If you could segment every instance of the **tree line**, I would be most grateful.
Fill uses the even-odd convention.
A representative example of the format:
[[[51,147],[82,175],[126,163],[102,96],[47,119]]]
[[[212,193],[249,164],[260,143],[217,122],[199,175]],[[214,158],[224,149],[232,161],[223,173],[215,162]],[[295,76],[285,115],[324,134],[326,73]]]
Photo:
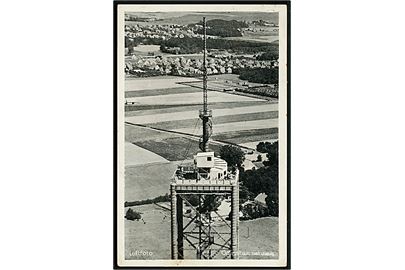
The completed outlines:
[[[233,73],[238,74],[240,79],[249,81],[250,82],[254,83],[273,84],[278,84],[278,67],[270,68],[262,68],[258,67],[256,68],[243,68],[235,69],[234,68]]]
[[[210,35],[224,37],[238,37],[242,36],[241,30],[239,29],[248,27],[249,25],[245,22],[234,20],[227,21],[227,20],[217,19],[215,19],[207,21],[207,27],[206,31],[207,35]],[[196,33],[201,34],[203,34],[203,30],[204,29],[200,28],[196,31]],[[204,23],[201,21],[197,24],[201,25]]]
[[[166,193],[165,195],[159,196],[152,199],[141,200],[139,201],[125,202],[124,205],[125,207],[136,206],[142,205],[155,203],[162,202],[168,202],[170,201],[170,197],[169,194]]]
[[[183,54],[201,53],[203,50],[203,43],[201,38],[192,37],[176,38],[174,37],[167,40],[156,38],[151,38],[137,37],[131,38],[125,37],[125,47],[129,49],[129,53],[133,53],[133,48],[141,44],[150,45],[159,45],[162,52],[171,53],[170,48],[178,47],[179,49],[178,53]],[[232,40],[217,38],[209,38],[207,41],[207,48],[211,49],[226,50],[230,52],[234,52],[250,54],[254,54],[262,52],[266,52],[272,55],[276,60],[278,57],[278,44],[239,40]]]
[[[270,52],[274,55],[278,57],[278,44],[267,43],[250,41],[242,40],[232,40],[217,38],[207,38],[207,48],[212,49],[225,50],[229,52],[234,52],[250,54],[255,54],[261,52]],[[189,37],[185,37],[183,38],[173,38],[163,41],[162,40],[162,45],[169,48],[172,47],[176,47],[180,48],[180,53],[199,53],[203,51],[203,43],[201,38]]]

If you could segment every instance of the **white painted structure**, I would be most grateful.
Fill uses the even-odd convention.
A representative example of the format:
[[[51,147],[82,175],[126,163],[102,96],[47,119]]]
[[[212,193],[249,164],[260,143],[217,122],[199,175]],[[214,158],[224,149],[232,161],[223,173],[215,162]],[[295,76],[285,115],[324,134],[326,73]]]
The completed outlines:
[[[194,156],[194,161],[199,172],[199,174],[203,179],[210,180],[215,180],[224,179],[227,175],[227,162],[221,159],[214,156],[214,152],[201,152]]]

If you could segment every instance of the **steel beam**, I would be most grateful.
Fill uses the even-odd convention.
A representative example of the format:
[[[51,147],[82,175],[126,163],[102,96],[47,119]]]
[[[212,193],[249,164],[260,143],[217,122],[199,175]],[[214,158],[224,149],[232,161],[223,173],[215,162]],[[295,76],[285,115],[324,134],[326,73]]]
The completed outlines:
[[[178,194],[176,199],[177,201],[177,237],[178,255],[178,259],[184,259],[183,242],[183,231],[184,233],[183,224],[183,198],[180,196]]]
[[[178,258],[177,239],[177,216],[176,218],[177,210],[177,202],[176,186],[175,184],[171,184],[171,234],[171,240],[172,244],[171,249],[171,257],[172,259],[176,259]]]

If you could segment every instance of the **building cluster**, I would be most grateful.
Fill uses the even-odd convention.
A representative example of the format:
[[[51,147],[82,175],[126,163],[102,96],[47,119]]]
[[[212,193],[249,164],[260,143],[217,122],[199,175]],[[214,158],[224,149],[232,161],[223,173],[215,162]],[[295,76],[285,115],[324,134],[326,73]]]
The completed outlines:
[[[125,25],[125,36],[129,38],[138,38],[136,37],[145,38],[155,38],[165,40],[172,38],[197,37],[202,38],[203,35],[195,33],[199,26],[191,27],[176,24],[164,25],[146,25],[136,24],[134,25]]]
[[[133,55],[131,60],[127,60],[125,70],[128,73],[144,73],[152,70],[163,75],[166,74],[186,76],[190,76],[202,74],[203,60],[199,58],[173,57],[160,56],[154,57],[144,57]],[[236,58],[230,55],[219,57],[211,57],[207,59],[207,75],[216,74],[220,74],[233,73],[234,69],[247,68],[266,68],[278,66],[278,61],[262,61],[246,58]]]

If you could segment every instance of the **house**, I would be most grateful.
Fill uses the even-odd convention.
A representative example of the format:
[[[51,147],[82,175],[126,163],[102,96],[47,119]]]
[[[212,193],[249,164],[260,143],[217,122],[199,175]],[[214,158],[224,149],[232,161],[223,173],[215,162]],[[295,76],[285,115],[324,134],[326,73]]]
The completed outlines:
[[[254,202],[265,207],[267,207],[266,201],[264,200],[268,197],[267,196],[265,193],[261,193],[259,194],[255,197]]]
[[[229,214],[231,211],[231,202],[224,199],[218,207],[217,211],[218,215],[225,219],[225,218],[229,216]],[[214,219],[218,219],[219,220],[220,218],[214,215]]]

